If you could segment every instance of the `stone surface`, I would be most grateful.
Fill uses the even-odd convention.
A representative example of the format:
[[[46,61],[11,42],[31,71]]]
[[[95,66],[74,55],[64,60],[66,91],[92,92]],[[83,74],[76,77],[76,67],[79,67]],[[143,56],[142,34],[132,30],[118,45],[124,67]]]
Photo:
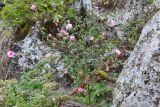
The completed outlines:
[[[90,11],[88,10],[92,10],[92,1],[90,0],[83,0],[83,5],[86,9],[86,10]]]
[[[75,2],[75,6],[74,6],[77,12],[79,12],[82,6],[88,11],[92,10],[92,1],[90,0],[76,0]]]
[[[4,0],[0,0],[0,12],[5,5],[3,3]]]
[[[60,107],[85,107],[80,104],[76,102],[72,101],[65,101],[67,102],[63,102]]]
[[[128,59],[116,83],[116,86],[114,92],[114,98],[112,107],[160,107],[160,10],[144,27],[142,31],[139,39],[134,49],[134,50]]]
[[[154,0],[153,6],[154,4],[155,8],[160,9],[160,0]]]
[[[60,52],[57,51],[57,50],[50,47],[46,45],[39,39],[39,32],[40,24],[37,22],[36,26],[34,26],[24,40],[20,41],[19,43],[15,43],[11,46],[11,50],[15,52],[16,54],[14,58],[8,59],[10,60],[9,63],[11,66],[10,68],[12,72],[19,69],[21,71],[28,69],[33,69],[35,65],[39,61],[45,58],[49,58],[53,57],[56,59],[51,64],[47,64],[43,66],[53,69],[51,70],[54,71],[59,71],[63,70],[64,64],[59,61],[60,57]]]
[[[118,37],[120,39],[124,39],[129,35],[130,31],[131,30],[126,30],[126,26],[132,26],[130,25],[129,25],[131,21],[135,19],[135,20],[140,19],[142,15],[150,12],[150,15],[152,16],[151,12],[152,13],[158,9],[159,9],[160,5],[160,0],[153,0],[155,1],[151,4],[149,4],[145,1],[147,0],[128,0],[124,2],[126,3],[125,4],[124,8],[118,9],[106,9],[94,6],[97,4],[93,3],[92,4],[94,5],[93,8],[95,14],[99,16],[103,16],[102,19],[102,20],[105,19],[111,19],[116,21],[117,25],[115,28],[114,26],[115,34],[114,36]],[[119,2],[119,0],[112,0],[115,1]],[[110,31],[107,30],[105,31],[110,33]],[[149,20],[147,19],[146,19],[147,21]],[[145,20],[144,18],[143,20]]]

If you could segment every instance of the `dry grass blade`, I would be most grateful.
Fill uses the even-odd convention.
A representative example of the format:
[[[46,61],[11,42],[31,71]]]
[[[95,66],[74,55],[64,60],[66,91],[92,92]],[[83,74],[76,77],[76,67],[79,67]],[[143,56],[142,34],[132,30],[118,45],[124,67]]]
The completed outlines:
[[[6,54],[9,49],[10,51],[11,42],[11,38],[10,37],[6,37],[1,34],[0,37],[0,79],[4,79],[3,80],[7,79],[9,72],[9,66],[10,68],[9,64],[9,60]]]

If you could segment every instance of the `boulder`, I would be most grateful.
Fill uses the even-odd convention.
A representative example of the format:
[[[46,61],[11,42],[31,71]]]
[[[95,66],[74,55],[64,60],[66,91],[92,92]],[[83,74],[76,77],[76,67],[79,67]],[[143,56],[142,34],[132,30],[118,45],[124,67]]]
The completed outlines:
[[[38,22],[36,24],[31,30],[25,38],[25,39],[19,42],[20,43],[15,43],[11,45],[11,50],[15,52],[16,53],[14,58],[9,58],[10,73],[8,73],[12,75],[10,76],[17,77],[13,75],[16,73],[13,71],[21,72],[25,70],[35,69],[34,68],[36,63],[37,64],[40,60],[47,59],[51,59],[53,57],[55,58],[53,62],[45,64],[44,66],[50,69],[54,72],[55,71],[59,71],[63,70],[64,66],[64,64],[59,61],[60,57],[60,52],[55,49],[52,48],[48,46],[42,41],[40,39],[40,32],[39,30],[41,26]]]
[[[112,107],[160,107],[160,10],[144,27],[142,31],[139,39],[133,51],[127,61],[120,75],[117,80],[115,89],[114,90],[114,94],[113,103]]]

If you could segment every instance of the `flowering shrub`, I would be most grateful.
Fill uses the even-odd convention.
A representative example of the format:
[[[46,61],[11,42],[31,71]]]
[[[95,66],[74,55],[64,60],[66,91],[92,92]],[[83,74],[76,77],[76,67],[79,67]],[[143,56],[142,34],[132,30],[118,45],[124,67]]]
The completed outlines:
[[[2,11],[1,14],[2,20],[3,18],[3,22],[5,22],[5,25],[16,26],[18,26],[24,24],[34,24],[37,20],[41,21],[45,21],[46,19],[50,17],[51,20],[53,20],[53,22],[59,22],[59,20],[63,20],[63,17],[64,19],[66,15],[68,15],[72,16],[73,14],[73,9],[68,7],[69,4],[74,2],[74,0],[64,1],[66,0],[35,0],[5,0],[4,2],[5,6]]]
[[[99,103],[101,99],[105,99],[106,92],[112,93],[110,88],[109,90],[105,83],[97,83],[103,79],[108,80],[109,73],[113,67],[115,68],[122,64],[120,59],[123,54],[119,48],[117,48],[121,43],[118,39],[110,40],[106,37],[99,30],[98,22],[95,16],[91,16],[87,15],[85,19],[78,16],[78,17],[74,16],[72,8],[68,8],[69,4],[74,2],[74,0],[64,1],[66,0],[37,0],[36,2],[33,0],[15,0],[17,1],[9,0],[5,1],[6,6],[1,13],[3,21],[6,25],[14,26],[29,25],[33,25],[37,21],[41,21],[42,25],[42,29],[44,26],[44,37],[46,38],[46,42],[52,45],[62,53],[61,59],[64,63],[69,75],[74,78],[74,85],[77,86],[82,83],[86,83],[89,87],[78,87],[76,91],[78,95],[78,99],[81,98],[89,104]],[[50,70],[43,72],[41,72],[47,68],[43,67],[44,63],[42,63],[35,69],[23,74],[19,82],[4,90],[5,97],[4,101],[9,105],[6,106],[25,106],[30,107],[35,106],[52,107],[56,105],[55,101],[57,96],[51,96],[53,95],[56,84],[53,80],[53,76]],[[108,20],[109,27],[114,27],[118,24],[113,20]],[[14,53],[9,51],[7,54],[10,58],[14,57]],[[80,73],[82,71],[84,75],[88,75],[84,78]],[[91,78],[94,84],[90,84]],[[105,63],[108,63],[103,67],[101,66]],[[61,26],[57,26],[60,22]],[[4,106],[4,103],[1,104]],[[112,71],[116,71],[116,69]],[[96,90],[101,89],[98,91]],[[57,30],[57,32],[54,31]]]
[[[82,88],[78,88],[77,90],[78,96],[75,96],[74,99],[77,100],[82,103],[89,104],[94,107],[102,107],[106,106],[104,107],[109,107],[111,106],[112,94],[112,88],[109,87],[105,85],[106,84],[102,82],[98,83],[92,83],[92,81],[89,85],[88,89],[86,90],[85,90]]]
[[[109,63],[113,61],[117,60],[117,63],[120,61],[116,59],[122,57],[122,53],[119,49],[115,49],[120,45],[121,42],[117,39],[118,40],[110,40],[104,37],[101,32],[99,32],[98,28],[97,23],[93,23],[88,15],[86,19],[83,19],[87,21],[83,21],[81,18],[75,17],[74,19],[70,19],[70,22],[66,21],[66,24],[63,25],[60,31],[62,38],[57,40],[59,41],[56,43],[58,44],[56,48],[60,50],[62,53],[62,59],[65,63],[71,75],[77,77],[75,78],[79,78],[78,76],[78,72],[82,71],[89,75],[94,69],[99,69],[100,66],[105,62]],[[91,17],[95,17],[97,16],[93,16]],[[51,41],[54,42],[55,44],[55,41]]]

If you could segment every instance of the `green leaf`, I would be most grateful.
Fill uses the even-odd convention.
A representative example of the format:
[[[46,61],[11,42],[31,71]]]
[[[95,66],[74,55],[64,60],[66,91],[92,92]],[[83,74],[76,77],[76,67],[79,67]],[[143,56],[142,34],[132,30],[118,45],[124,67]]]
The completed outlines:
[[[74,16],[74,12],[75,12],[73,8],[70,8],[67,13],[68,13],[69,16]]]
[[[148,3],[151,4],[155,1],[153,0],[147,0]]]

